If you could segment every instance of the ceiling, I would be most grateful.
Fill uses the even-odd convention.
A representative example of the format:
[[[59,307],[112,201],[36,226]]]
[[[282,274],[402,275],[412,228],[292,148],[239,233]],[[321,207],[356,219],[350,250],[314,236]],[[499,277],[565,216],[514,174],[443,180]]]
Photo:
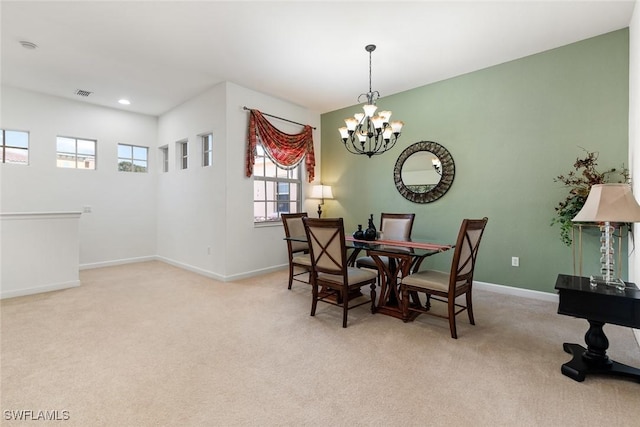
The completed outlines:
[[[377,49],[372,55],[372,89],[386,96],[623,28],[629,25],[635,1],[513,0],[497,2],[481,1],[241,1],[4,1],[0,2],[1,34],[1,79],[3,84],[110,107],[158,116],[219,82],[227,81],[300,105],[320,114],[356,104],[358,95],[368,91],[369,59],[364,45],[376,43]],[[28,41],[37,44],[37,49],[27,50],[18,41]],[[93,92],[87,98],[75,95],[77,89]],[[119,98],[130,99],[129,107],[117,104]]]

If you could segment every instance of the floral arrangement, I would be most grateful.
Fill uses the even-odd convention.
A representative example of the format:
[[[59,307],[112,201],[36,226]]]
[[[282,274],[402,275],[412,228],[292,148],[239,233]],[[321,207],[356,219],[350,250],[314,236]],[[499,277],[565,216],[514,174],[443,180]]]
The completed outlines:
[[[577,158],[573,166],[574,170],[565,175],[560,175],[554,178],[554,182],[562,182],[569,190],[567,196],[555,206],[556,217],[552,219],[551,225],[560,224],[560,235],[561,239],[567,246],[571,246],[572,242],[573,217],[581,210],[586,200],[592,185],[608,183],[629,183],[630,179],[629,170],[623,166],[621,169],[612,168],[601,172],[597,170],[598,153],[588,151],[584,149],[586,153],[585,158]]]

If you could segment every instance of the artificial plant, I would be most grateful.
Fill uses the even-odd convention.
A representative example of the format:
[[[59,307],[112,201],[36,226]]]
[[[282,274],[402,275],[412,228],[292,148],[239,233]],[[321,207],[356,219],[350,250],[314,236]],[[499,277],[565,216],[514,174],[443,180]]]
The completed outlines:
[[[603,172],[598,171],[597,167],[598,153],[583,149],[586,153],[585,158],[577,158],[573,166],[574,170],[570,171],[565,175],[560,175],[554,178],[554,182],[562,182],[569,191],[565,198],[555,207],[556,216],[551,221],[552,226],[556,224],[560,225],[560,235],[561,239],[567,246],[571,246],[572,242],[572,234],[573,224],[572,220],[582,208],[586,200],[592,186],[596,184],[615,183],[630,183],[629,170],[623,166],[621,169],[613,168],[608,169]]]

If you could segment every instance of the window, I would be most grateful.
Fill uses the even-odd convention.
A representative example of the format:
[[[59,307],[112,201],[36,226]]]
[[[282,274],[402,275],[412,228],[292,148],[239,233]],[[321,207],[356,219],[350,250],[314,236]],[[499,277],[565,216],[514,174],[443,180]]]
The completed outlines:
[[[57,166],[63,168],[96,169],[96,149],[97,141],[92,140],[68,137],[57,137]]]
[[[0,129],[0,135],[2,147],[2,163],[22,164],[26,165],[28,164],[29,144],[29,132]]]
[[[125,144],[118,144],[118,171],[139,172],[147,172],[148,168],[148,148],[144,147]]]
[[[201,135],[202,145],[203,160],[202,165],[203,167],[212,166],[212,150],[213,138],[212,134],[207,134],[205,135]]]
[[[177,143],[178,163],[179,169],[187,169],[188,165],[188,145],[186,140],[184,141],[180,141]]]
[[[301,211],[301,165],[288,170],[277,166],[266,154],[262,146],[257,145],[254,169],[254,223],[263,223],[280,221],[280,213],[296,213]]]
[[[162,172],[168,172],[169,168],[169,161],[168,146],[162,146],[164,147],[160,147],[162,163]]]

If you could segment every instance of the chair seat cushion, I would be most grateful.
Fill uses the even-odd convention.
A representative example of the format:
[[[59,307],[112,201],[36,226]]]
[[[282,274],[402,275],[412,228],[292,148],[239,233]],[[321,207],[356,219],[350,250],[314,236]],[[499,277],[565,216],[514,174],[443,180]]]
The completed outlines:
[[[303,265],[311,267],[311,259],[309,254],[301,254],[303,255],[298,255],[293,257],[292,259],[292,263],[297,264]]]
[[[347,268],[348,279],[349,285],[355,284],[361,282],[365,282],[369,280],[373,280],[377,279],[377,273],[372,271],[364,270],[351,267]],[[343,284],[343,277],[340,275],[335,275],[323,273],[318,273],[318,280],[323,281],[339,284]]]
[[[372,257],[368,256],[364,257],[361,257],[357,258],[355,265],[360,268],[377,268],[377,265]],[[380,256],[382,257],[379,257],[384,264],[388,266],[389,260],[389,258],[385,256]]]
[[[447,292],[449,288],[449,273],[435,270],[425,270],[409,275],[402,279],[402,283],[414,288],[427,289],[444,292]]]

